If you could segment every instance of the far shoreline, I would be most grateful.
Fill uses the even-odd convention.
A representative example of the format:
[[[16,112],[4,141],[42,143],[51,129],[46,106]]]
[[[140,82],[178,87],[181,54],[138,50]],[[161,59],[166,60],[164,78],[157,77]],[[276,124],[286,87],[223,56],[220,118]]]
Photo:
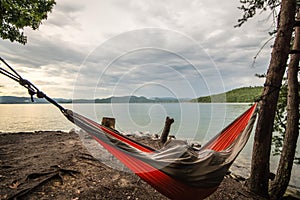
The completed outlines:
[[[179,104],[183,103],[192,104],[244,104],[242,105],[252,104],[256,102],[147,102],[141,103],[143,102],[138,103],[134,102],[130,103],[131,102],[122,102],[114,103],[116,102],[105,103],[101,103],[91,102],[87,103],[81,102],[83,103],[73,102],[62,102],[64,103],[59,102],[58,103],[62,105],[77,104]],[[32,102],[20,103],[16,102],[12,103],[1,103],[0,101],[0,105],[39,105],[43,104],[47,105],[51,105],[51,103],[45,102]]]

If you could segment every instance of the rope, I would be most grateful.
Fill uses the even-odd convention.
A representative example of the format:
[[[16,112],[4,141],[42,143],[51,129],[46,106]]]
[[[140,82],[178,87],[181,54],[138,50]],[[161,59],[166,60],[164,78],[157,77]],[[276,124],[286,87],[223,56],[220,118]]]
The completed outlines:
[[[8,64],[1,56],[0,59],[13,73],[18,77],[21,78],[21,76]]]
[[[66,109],[64,108],[60,105],[54,100],[41,91],[33,84],[29,81],[25,79],[14,70],[4,59],[0,57],[0,61],[6,65],[6,66],[11,70],[9,71],[1,67],[0,68],[0,73],[17,82],[22,86],[26,88],[31,98],[31,101],[34,102],[33,96],[36,95],[38,99],[39,98],[43,98],[45,99],[50,103],[51,103],[61,110],[64,114],[66,113]]]

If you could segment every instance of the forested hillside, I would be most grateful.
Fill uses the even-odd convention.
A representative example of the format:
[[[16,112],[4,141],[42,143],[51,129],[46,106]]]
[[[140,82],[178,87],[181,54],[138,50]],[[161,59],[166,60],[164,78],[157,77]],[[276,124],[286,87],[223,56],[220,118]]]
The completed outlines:
[[[260,96],[262,92],[263,88],[264,87],[242,87],[244,88],[240,88],[229,91],[225,93],[217,94],[209,96],[200,97],[196,99],[193,99],[192,102],[200,102],[204,103],[217,102],[252,102]]]

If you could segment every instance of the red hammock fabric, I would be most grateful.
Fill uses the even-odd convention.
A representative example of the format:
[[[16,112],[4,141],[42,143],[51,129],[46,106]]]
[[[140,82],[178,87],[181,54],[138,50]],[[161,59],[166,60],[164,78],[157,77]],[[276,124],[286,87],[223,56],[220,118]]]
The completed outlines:
[[[217,151],[221,151],[229,147],[242,132],[244,130],[248,123],[256,108],[257,104],[254,104],[251,108],[247,110],[244,114],[240,116],[233,122],[221,131],[221,133],[216,136],[209,142],[205,145],[205,148],[210,149]]]
[[[257,104],[255,104],[235,120],[205,145],[201,149],[196,158],[188,154],[188,156],[176,157],[172,160],[170,156],[166,152],[171,149],[167,149],[158,152],[151,148],[134,141],[116,131],[107,128],[89,119],[68,110],[65,115],[73,122],[94,137],[98,142],[138,176],[145,181],[162,194],[172,199],[201,199],[205,198],[214,192],[221,182],[230,166],[245,145],[251,132],[256,116],[256,108]],[[179,146],[174,149],[178,149]]]

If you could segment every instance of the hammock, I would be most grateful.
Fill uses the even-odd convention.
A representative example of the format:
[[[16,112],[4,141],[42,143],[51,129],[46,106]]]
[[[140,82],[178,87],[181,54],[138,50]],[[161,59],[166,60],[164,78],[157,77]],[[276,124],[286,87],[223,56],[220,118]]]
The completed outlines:
[[[233,162],[245,145],[250,135],[256,116],[256,103],[244,113],[218,134],[198,151],[193,150],[186,142],[178,140],[173,140],[159,151],[138,143],[114,130],[105,127],[83,116],[66,109],[65,116],[88,133],[105,148],[122,162],[126,166],[142,179],[158,191],[171,199],[202,199],[208,196],[215,191],[223,179],[226,173]]]
[[[245,145],[251,133],[256,118],[257,102],[252,106],[218,134],[213,138],[198,151],[190,147],[186,142],[179,140],[172,140],[160,150],[155,150],[149,147],[139,143],[114,130],[101,125],[79,114],[64,108],[46,95],[38,90],[34,85],[20,76],[0,57],[0,60],[8,66],[14,73],[13,74],[0,67],[0,72],[18,82],[29,90],[29,94],[32,96],[36,94],[39,98],[44,98],[59,108],[64,115],[72,122],[88,133],[98,142],[126,166],[142,179],[149,184],[159,192],[171,199],[204,199],[215,191],[221,183],[229,168]]]

